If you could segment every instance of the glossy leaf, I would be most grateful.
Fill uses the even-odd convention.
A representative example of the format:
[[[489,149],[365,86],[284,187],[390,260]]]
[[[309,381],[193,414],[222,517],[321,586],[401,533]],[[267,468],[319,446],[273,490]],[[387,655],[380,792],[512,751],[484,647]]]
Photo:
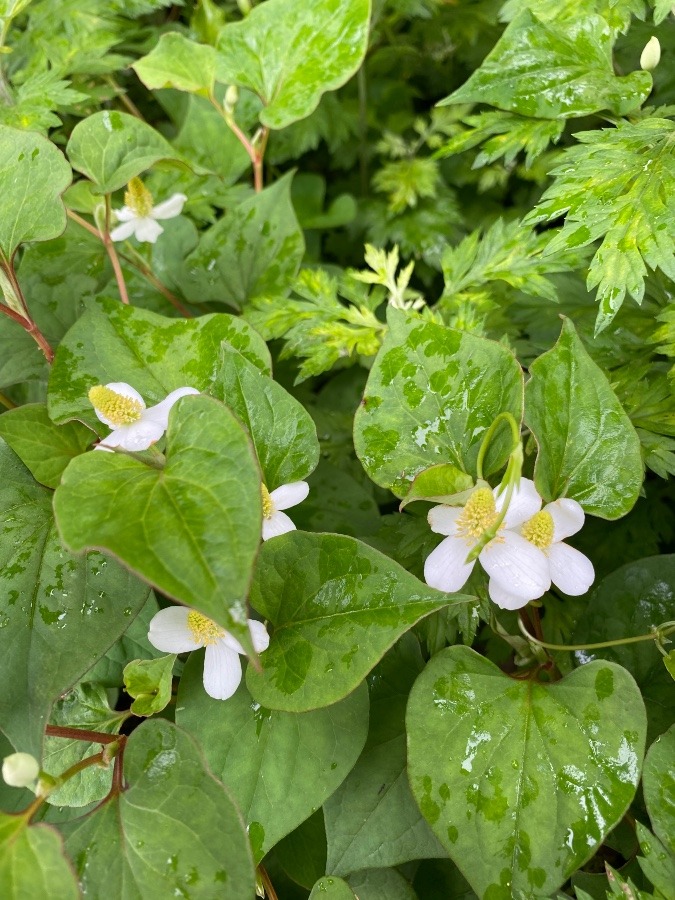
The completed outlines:
[[[308,900],[357,900],[353,892],[347,883],[340,878],[330,876],[326,876],[319,879],[313,887]]]
[[[101,435],[109,433],[96,417],[87,395],[91,386],[113,382],[127,382],[140,392],[149,406],[160,401],[171,391],[184,386],[208,391],[215,376],[214,361],[218,359],[222,342],[227,341],[244,356],[265,371],[269,369],[269,352],[261,337],[242,320],[226,314],[214,314],[188,320],[171,319],[108,299],[102,299],[90,305],[88,310],[69,331],[58,348],[50,377],[48,403],[50,417],[59,424],[75,418],[87,423]]]
[[[133,714],[139,716],[150,716],[162,711],[171,700],[172,684],[172,674],[176,657],[174,653],[154,659],[146,660],[134,660],[127,664],[124,670],[124,682],[126,692],[135,699],[131,705],[130,709]]]
[[[71,170],[61,151],[46,138],[34,132],[20,131],[0,124],[0,193],[3,205],[3,214],[0,220],[0,261],[9,262],[20,244],[27,241],[43,241],[55,238],[65,229],[66,215],[61,195],[71,182]]]
[[[231,792],[246,821],[254,856],[257,862],[283,837],[311,815],[333,792],[353,766],[365,742],[368,726],[368,692],[363,685],[347,698],[332,706],[304,713],[292,713],[267,709],[254,702],[243,682],[220,714],[220,702],[208,697],[202,686],[203,653],[195,653],[190,659],[180,684],[176,713],[177,724],[186,730],[200,743],[210,768]],[[264,665],[267,650],[260,658]]]
[[[77,900],[80,896],[75,875],[63,851],[63,840],[54,828],[43,824],[28,826],[26,818],[14,816],[0,812],[0,895],[7,898],[39,898],[43,900]]]
[[[184,732],[161,718],[142,723],[129,738],[124,755],[124,774],[129,787],[84,818],[62,826],[68,852],[73,859],[84,894],[96,895],[103,884],[108,895],[123,900],[136,900],[140,897],[185,896],[200,900],[221,896],[244,898],[254,897],[254,871],[243,823],[227,791],[209,772],[195,744]]]
[[[422,500],[446,504],[455,501],[460,505],[467,493],[474,485],[473,478],[451,464],[438,464],[420,472],[414,479],[409,490],[399,506],[401,510],[410,503],[417,500]]]
[[[206,396],[190,396],[180,399],[170,412],[165,466],[161,469],[131,454],[92,451],[71,462],[54,497],[54,509],[65,543],[76,552],[92,546],[105,548],[164,593],[198,610],[231,631],[250,649],[248,629],[245,623],[245,601],[261,535],[260,473],[247,437],[230,411],[218,401]]]
[[[72,131],[66,150],[68,157],[73,168],[82,173],[94,183],[98,192],[102,194],[110,194],[124,187],[131,180],[161,160],[180,161],[181,157],[162,135],[144,121],[132,115],[114,110],[106,110],[95,113],[79,122]]]
[[[351,875],[348,879],[348,884],[359,900],[418,900],[417,895],[407,880],[395,869],[387,869],[371,868]]]
[[[260,115],[261,123],[273,129],[282,129],[313,112],[323,94],[344,84],[358,69],[366,52],[369,28],[370,0],[316,0],[299,15],[293,0],[267,0],[266,4],[255,7],[242,22],[229,23],[221,30],[218,41],[218,80],[249,88],[259,95],[265,105]]]
[[[89,671],[87,675],[88,680],[107,688],[121,688],[123,684],[123,670],[127,662],[137,658],[148,659],[161,655],[159,651],[150,644],[147,638],[150,621],[159,610],[159,605],[152,591],[144,606],[125,632],[110,648],[107,652]]]
[[[424,664],[417,639],[408,633],[384,658],[372,674],[369,735],[365,748],[354,768],[324,806],[325,825],[328,850],[326,871],[342,876],[364,869],[394,866],[413,860],[447,855],[423,817],[412,795],[408,781],[405,726],[405,711],[409,692],[416,677],[422,671]]]
[[[649,880],[657,891],[656,896],[667,898],[675,883],[675,854],[663,845],[661,841],[639,822],[636,822],[636,832],[639,842],[642,856],[638,857],[638,862],[644,874]]]
[[[619,518],[627,513],[637,500],[643,482],[643,469],[639,439],[632,424],[602,370],[590,357],[569,319],[565,319],[560,337],[555,346],[530,365],[531,378],[526,387],[526,423],[537,440],[538,452],[533,479],[538,491],[546,501],[568,496],[579,502],[586,512],[607,519]]]
[[[9,411],[0,416],[0,435],[21,459],[39,483],[51,488],[57,488],[63,471],[71,460],[85,451],[97,437],[89,428],[78,422],[72,422],[57,426],[49,418],[46,404],[38,403],[25,405]]]
[[[643,789],[645,802],[654,832],[675,855],[675,724],[652,744],[647,753],[643,769]]]
[[[216,52],[213,47],[192,41],[177,32],[169,32],[161,35],[158,43],[149,54],[136,61],[132,67],[145,86],[152,90],[164,88],[170,88],[208,96],[212,94],[215,82]],[[223,122],[223,129],[227,128]]]
[[[256,701],[267,707],[292,711],[303,711],[330,705],[353,691],[398,637],[424,616],[451,603],[466,600],[462,595],[447,595],[426,586],[384,555],[353,538],[338,535],[293,532],[266,541],[261,550],[250,595],[251,605],[273,625],[272,640],[264,655],[262,672],[247,670],[247,684]]]
[[[475,477],[477,456],[482,438],[498,414],[507,410],[519,421],[522,415],[523,379],[521,369],[513,355],[504,347],[492,341],[390,308],[388,315],[389,330],[370,372],[363,399],[354,419],[354,443],[357,454],[371,479],[401,497],[406,496],[416,475],[433,465],[448,463]],[[506,428],[497,432],[487,454],[484,475],[496,472],[505,464],[511,445],[510,434]]]
[[[465,84],[442,103],[487,103],[500,109],[542,119],[580,117],[606,109],[618,115],[624,115],[639,108],[652,90],[651,73],[639,70],[620,77],[614,74],[612,49],[616,34],[603,17],[591,13],[564,21],[541,22],[526,8],[510,23],[497,44]]]
[[[289,293],[304,253],[304,239],[290,200],[291,174],[281,178],[269,187],[230,209],[211,228],[204,232],[197,247],[188,257],[185,264],[187,273],[182,284],[187,297],[199,302],[208,301],[221,302],[238,310],[251,300],[266,294],[283,295]]]
[[[640,693],[630,675],[617,664],[597,661],[582,667],[558,682],[548,684],[512,680],[490,661],[467,648],[455,646],[434,655],[412,689],[407,713],[408,761],[412,791],[434,832],[480,897],[509,900],[515,896],[549,896],[586,860],[627,810],[637,787],[645,740],[646,716]]]
[[[43,731],[53,702],[81,677],[126,629],[147,598],[149,588],[120,566],[97,553],[77,558],[71,556],[61,544],[52,515],[52,493],[36,483],[12,451],[0,439],[0,509],[4,510],[0,533],[0,625],[3,647],[0,663],[0,675],[4,687],[0,692],[0,726],[16,749],[41,757]]]
[[[221,364],[211,390],[212,395],[224,402],[244,425],[252,439],[265,484],[270,491],[281,485],[305,479],[316,467],[319,460],[319,445],[313,420],[302,404],[280,385],[228,345],[224,345]]]
[[[654,626],[675,619],[675,555],[663,555],[647,558],[622,566],[606,577],[594,588],[588,599],[588,604],[571,638],[573,644],[586,644],[615,640],[649,633]],[[577,663],[582,664],[594,659],[607,659],[622,665],[633,675],[643,694],[648,716],[648,739],[653,740],[670,726],[675,719],[675,697],[672,680],[662,663],[662,657],[651,640],[605,648],[579,651],[575,653]]]

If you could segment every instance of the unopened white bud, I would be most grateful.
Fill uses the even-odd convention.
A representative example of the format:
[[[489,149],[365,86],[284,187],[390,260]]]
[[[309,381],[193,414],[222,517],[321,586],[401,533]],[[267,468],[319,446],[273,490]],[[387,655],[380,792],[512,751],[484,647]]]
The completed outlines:
[[[225,107],[230,110],[233,110],[237,103],[239,98],[239,93],[237,85],[230,85],[227,89],[225,94],[224,103]]]
[[[33,784],[36,780],[39,774],[40,768],[36,759],[30,754],[23,752],[19,752],[10,755],[4,758],[2,766],[2,775],[4,780],[8,785],[16,787],[27,787]]]
[[[643,70],[650,71],[656,68],[660,60],[661,54],[661,50],[660,43],[657,37],[652,36],[643,49],[640,59],[640,65]]]

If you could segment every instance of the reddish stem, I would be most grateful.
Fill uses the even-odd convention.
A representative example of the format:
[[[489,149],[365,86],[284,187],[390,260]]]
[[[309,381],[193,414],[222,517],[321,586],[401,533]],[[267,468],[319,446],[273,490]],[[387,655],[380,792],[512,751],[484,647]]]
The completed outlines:
[[[90,743],[109,744],[120,740],[120,736],[112,734],[70,727],[51,725],[46,725],[46,733],[48,736],[65,738],[86,741]]]
[[[17,312],[10,307],[0,303],[0,311],[19,324],[36,342],[42,351],[48,363],[52,364],[54,357],[54,352],[46,339],[31,316],[11,262],[4,261],[2,267],[23,310],[23,314]]]
[[[114,244],[110,236],[110,195],[105,194],[105,225],[104,230],[101,236],[112,265],[120,296],[121,302],[126,305],[129,305],[129,298],[121,267]]]

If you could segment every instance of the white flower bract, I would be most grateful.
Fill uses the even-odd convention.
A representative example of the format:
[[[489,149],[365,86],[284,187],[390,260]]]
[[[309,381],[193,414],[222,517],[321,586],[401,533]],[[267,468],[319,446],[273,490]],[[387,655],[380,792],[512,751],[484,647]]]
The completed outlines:
[[[89,399],[99,420],[112,429],[111,433],[98,445],[97,449],[111,449],[117,447],[130,451],[141,451],[147,449],[162,437],[168,426],[169,413],[174,404],[182,397],[200,393],[196,389],[189,387],[178,388],[167,395],[165,399],[154,406],[147,408],[141,394],[127,383],[110,383],[94,387],[89,392]]]
[[[225,630],[199,612],[182,606],[172,606],[158,612],[149,623],[148,641],[160,651],[167,653],[191,652],[201,647],[206,647],[203,676],[203,682],[206,693],[218,700],[226,700],[235,693],[242,677],[242,669],[239,656],[246,654],[240,643]],[[248,624],[253,647],[259,653],[267,649],[270,639],[265,627],[261,622],[249,619]]]
[[[38,777],[40,769],[38,761],[29,753],[21,752],[16,752],[4,758],[2,766],[2,776],[6,784],[16,787],[28,787],[34,783]]]
[[[291,519],[282,511],[301,503],[309,494],[309,485],[304,480],[283,485],[270,492],[262,484],[262,503],[263,507],[262,538],[265,541],[276,536],[295,530],[295,526]]]

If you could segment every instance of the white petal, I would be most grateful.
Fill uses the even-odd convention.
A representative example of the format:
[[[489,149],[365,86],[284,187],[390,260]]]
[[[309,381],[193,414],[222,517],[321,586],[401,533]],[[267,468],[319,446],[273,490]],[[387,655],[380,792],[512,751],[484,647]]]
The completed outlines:
[[[430,527],[433,532],[449,536],[455,535],[457,531],[457,518],[463,513],[464,507],[453,507],[446,505],[438,505],[429,510],[427,517]]]
[[[265,625],[261,622],[249,619],[248,623],[254,650],[258,653],[265,651],[268,647],[270,642],[270,638],[267,632]]]
[[[547,554],[550,565],[551,578],[554,584],[564,593],[571,596],[579,596],[585,594],[589,589],[595,578],[594,568],[590,560],[578,550],[563,543],[557,543],[548,548]]]
[[[282,485],[271,492],[270,497],[276,510],[284,510],[299,504],[308,496],[309,490],[308,482],[302,481]]]
[[[528,601],[542,596],[550,586],[549,563],[544,553],[516,532],[500,529],[497,538],[493,540],[481,551],[479,559],[487,573],[507,592]]]
[[[514,610],[519,609],[526,605],[529,601],[516,594],[511,593],[503,588],[498,582],[491,578],[489,582],[488,589],[490,597],[495,604],[503,609]]]
[[[514,491],[507,511],[503,523],[506,528],[513,528],[525,522],[541,509],[542,501],[532,481],[526,478],[521,478],[518,486]],[[498,495],[498,488],[494,488],[494,493],[497,512],[501,512],[504,503],[506,491]]]
[[[170,411],[174,404],[181,398],[188,395],[194,395],[199,394],[199,391],[190,387],[182,387],[170,392],[164,400],[152,407],[148,408],[143,418],[146,420],[151,421],[162,427],[163,431],[168,427],[168,420]]]
[[[450,536],[444,539],[426,559],[424,567],[424,575],[426,583],[430,586],[446,592],[456,592],[465,584],[473,569],[475,562],[465,563],[466,558],[471,548],[462,538]]]
[[[266,540],[286,533],[295,530],[295,526],[291,519],[283,512],[275,510],[269,518],[263,518],[262,523],[262,539]]]
[[[203,682],[206,693],[215,699],[224,700],[232,696],[236,691],[242,677],[242,669],[239,655],[224,644],[222,640],[206,647],[203,677]]]
[[[151,214],[152,218],[157,219],[168,219],[178,216],[182,211],[184,204],[187,200],[187,196],[181,193],[176,193],[167,200],[153,207]]]
[[[119,447],[131,452],[139,452],[147,449],[155,443],[163,436],[165,429],[159,424],[149,419],[145,419],[145,413],[140,420],[129,425],[119,427],[101,442],[108,446]]]
[[[123,206],[120,210],[114,210],[115,218],[120,222],[129,222],[138,218],[137,213],[127,206]]]
[[[190,610],[182,606],[171,606],[159,611],[151,620],[149,624],[148,640],[158,650],[168,653],[179,653],[192,651],[201,646],[195,639],[193,634],[188,625],[187,620]]]
[[[157,239],[164,229],[153,218],[145,217],[137,220],[135,230],[135,234],[138,241],[145,242],[155,243]]]
[[[138,220],[136,218],[124,222],[113,229],[110,233],[110,237],[113,242],[119,242],[125,240],[135,234]]]
[[[569,498],[561,498],[546,505],[545,510],[551,515],[554,525],[553,543],[557,543],[576,533],[583,527],[585,516],[582,508],[578,502]]]

